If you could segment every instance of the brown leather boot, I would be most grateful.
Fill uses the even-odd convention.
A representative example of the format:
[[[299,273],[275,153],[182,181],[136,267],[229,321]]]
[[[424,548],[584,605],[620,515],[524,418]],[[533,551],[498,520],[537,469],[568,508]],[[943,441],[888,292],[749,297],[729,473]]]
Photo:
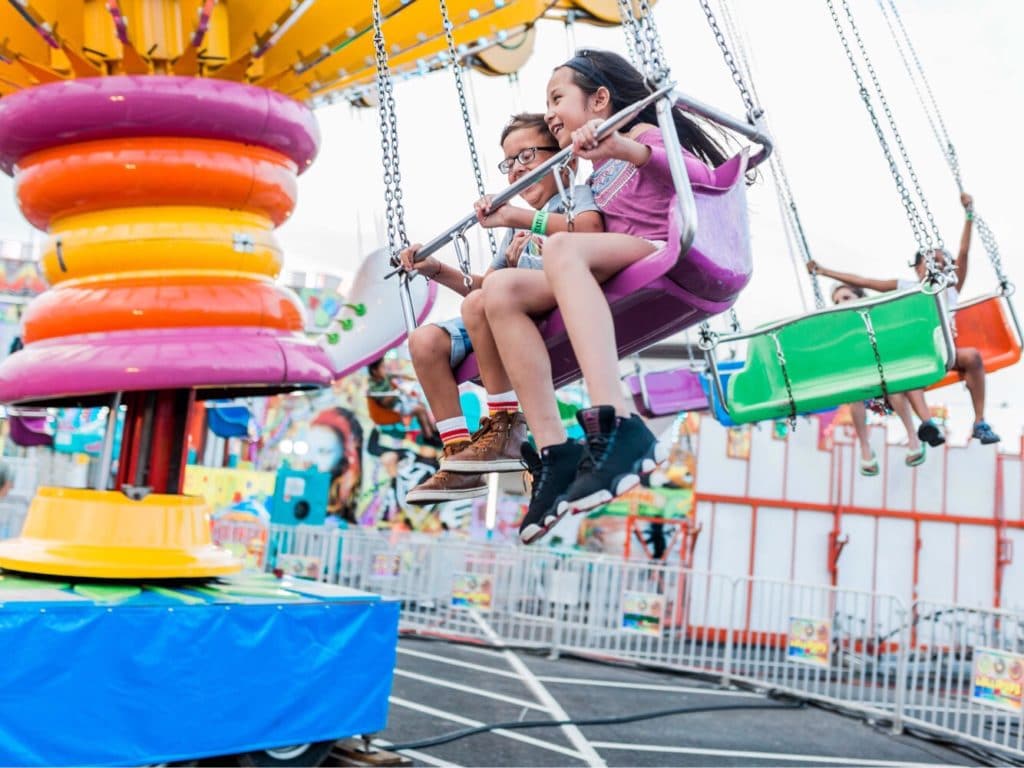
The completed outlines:
[[[441,469],[452,472],[467,473],[510,472],[521,471],[524,467],[521,452],[521,445],[527,441],[527,427],[524,415],[520,412],[513,413],[499,412],[493,416],[484,418],[469,444],[450,456],[446,455],[440,462]]]
[[[441,503],[448,501],[486,496],[488,492],[487,480],[482,474],[464,473],[460,474],[446,471],[442,469],[414,488],[410,490],[406,497],[407,504],[426,505]],[[447,457],[465,448],[468,443],[458,443],[445,447],[443,456]]]

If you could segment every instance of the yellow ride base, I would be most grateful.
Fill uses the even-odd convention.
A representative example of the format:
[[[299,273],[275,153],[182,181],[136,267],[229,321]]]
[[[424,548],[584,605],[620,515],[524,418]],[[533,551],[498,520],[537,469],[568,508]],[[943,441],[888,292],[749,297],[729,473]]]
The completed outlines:
[[[239,571],[243,564],[225,550],[212,545],[210,525],[211,507],[202,498],[171,495],[152,494],[140,501],[133,501],[120,492],[40,487],[29,509],[20,538],[0,542],[0,568],[45,575],[113,579],[185,579],[214,577]]]

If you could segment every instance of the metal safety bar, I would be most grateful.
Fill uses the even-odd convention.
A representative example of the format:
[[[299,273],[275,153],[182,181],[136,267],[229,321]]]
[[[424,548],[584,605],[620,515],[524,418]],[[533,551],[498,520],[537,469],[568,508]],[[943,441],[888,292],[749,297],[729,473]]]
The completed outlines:
[[[729,414],[728,401],[718,368],[716,349],[719,344],[737,342],[779,331],[810,316],[816,316],[868,309],[896,301],[919,292],[930,293],[935,300],[939,313],[944,346],[946,351],[946,369],[949,370],[955,362],[955,345],[953,329],[947,305],[944,286],[934,291],[923,284],[911,288],[884,293],[869,299],[823,308],[809,314],[791,317],[749,330],[722,335],[702,331],[698,339],[698,346],[703,351],[712,380],[712,385],[724,413]]]
[[[753,124],[738,119],[689,97],[674,91],[676,83],[670,82],[655,90],[645,98],[621,110],[607,119],[597,130],[598,140],[619,129],[647,107],[656,103],[661,131],[667,147],[678,147],[678,137],[671,119],[671,111],[675,106],[728,128],[761,145],[762,149],[749,163],[750,169],[767,159],[773,148],[772,140],[759,116]],[[671,174],[679,196],[684,228],[681,238],[684,253],[688,249],[696,233],[696,207],[681,151],[668,153]],[[555,172],[572,157],[573,151],[569,145],[493,197],[491,207],[497,208],[505,204],[549,173]],[[424,245],[415,255],[415,263],[424,260],[467,231],[479,221],[474,211],[464,217]],[[389,278],[403,270],[399,268],[388,273],[385,277]]]

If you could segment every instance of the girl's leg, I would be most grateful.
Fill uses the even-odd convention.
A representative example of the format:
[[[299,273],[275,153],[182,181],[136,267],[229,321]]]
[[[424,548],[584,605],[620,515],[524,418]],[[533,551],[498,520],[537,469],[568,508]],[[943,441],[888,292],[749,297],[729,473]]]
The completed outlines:
[[[866,409],[863,402],[859,401],[850,404],[851,420],[859,442],[861,459],[865,462],[870,461],[874,455],[873,449],[870,444],[866,415]]]
[[[435,325],[425,325],[416,329],[409,337],[409,350],[417,377],[435,419],[441,421],[461,416],[462,412],[458,388],[450,363],[452,339],[445,330]]]
[[[921,444],[916,432],[911,411],[911,405],[908,398],[904,394],[895,393],[890,395],[889,400],[894,412],[899,417],[905,428],[908,441],[908,452],[915,453],[919,452],[921,448]]]
[[[482,290],[487,320],[507,375],[518,396],[535,441],[539,449],[566,442],[566,436],[556,402],[549,357],[544,340],[533,318],[551,310],[556,304],[544,273],[536,270],[506,269],[489,274]]]
[[[599,284],[610,276],[654,251],[655,247],[647,241],[627,235],[607,233],[558,233],[548,238],[543,249],[544,270],[563,318],[593,405],[612,405],[619,416],[628,416],[633,409],[623,396],[619,376],[618,356],[612,314]]]
[[[985,398],[985,374],[983,360],[977,349],[973,348],[957,348],[954,368],[963,374],[965,382],[970,393],[975,416],[975,423],[984,422]]]

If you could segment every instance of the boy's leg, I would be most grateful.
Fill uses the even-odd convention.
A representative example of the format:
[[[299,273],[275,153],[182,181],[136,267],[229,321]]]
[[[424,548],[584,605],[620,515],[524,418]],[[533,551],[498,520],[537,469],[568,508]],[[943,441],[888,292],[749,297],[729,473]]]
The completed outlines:
[[[498,350],[487,321],[482,291],[473,291],[462,303],[462,315],[477,361],[482,382],[487,392],[489,412],[471,441],[458,452],[446,457],[442,462],[442,469],[459,472],[496,472],[521,471],[524,466],[521,456],[521,448],[528,438],[526,421],[519,409],[518,400],[502,364]]]
[[[938,426],[933,420],[922,389],[915,389],[903,393],[910,405],[921,421],[916,433],[918,438],[934,448],[945,443],[945,438]],[[908,427],[908,437],[911,433]]]
[[[461,335],[461,323],[448,321],[443,326],[426,325],[414,330],[409,339],[410,354],[421,386],[436,419],[437,430],[444,444],[443,455],[447,456],[456,453],[468,443],[469,434],[461,407],[458,388],[453,369],[467,353]],[[410,491],[406,498],[407,503],[424,505],[487,495],[488,487],[481,474],[455,474],[441,470]]]

